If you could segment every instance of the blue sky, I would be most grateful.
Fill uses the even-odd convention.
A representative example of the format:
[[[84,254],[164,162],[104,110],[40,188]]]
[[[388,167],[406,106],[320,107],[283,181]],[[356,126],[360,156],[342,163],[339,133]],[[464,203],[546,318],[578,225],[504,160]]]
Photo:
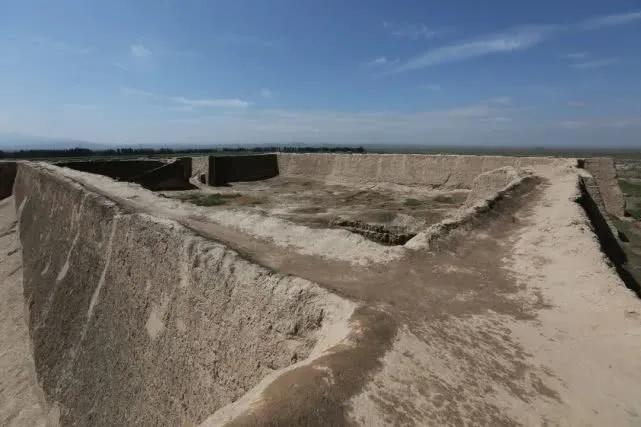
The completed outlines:
[[[544,145],[641,146],[641,2],[617,0],[512,1],[241,1],[14,1],[0,0],[0,135],[31,135],[114,144],[229,143],[372,143],[496,145]]]

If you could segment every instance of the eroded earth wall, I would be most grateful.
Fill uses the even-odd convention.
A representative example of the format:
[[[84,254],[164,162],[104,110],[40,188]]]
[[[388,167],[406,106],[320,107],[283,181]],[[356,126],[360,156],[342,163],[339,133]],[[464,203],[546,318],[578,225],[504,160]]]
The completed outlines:
[[[305,358],[315,344],[319,330],[342,300],[306,280],[277,274],[244,260],[226,246],[201,238],[176,223],[128,210],[56,172],[59,168],[42,164],[25,163],[19,165],[14,193],[24,262],[24,291],[37,375],[49,403],[58,407],[62,425],[193,425],[238,398],[268,374]]]
[[[321,180],[326,182],[347,185],[365,185],[379,183],[386,183],[411,186],[426,186],[434,188],[461,189],[469,189],[476,177],[482,173],[508,166],[516,168],[536,167],[567,163],[566,159],[557,159],[546,157],[515,157],[460,155],[381,154],[300,154],[278,153],[279,174],[286,177],[300,177]]]
[[[614,159],[601,157],[602,158],[589,158],[584,160],[584,166],[596,180],[606,210],[608,214],[619,217],[623,217],[625,213],[625,199],[619,185]]]

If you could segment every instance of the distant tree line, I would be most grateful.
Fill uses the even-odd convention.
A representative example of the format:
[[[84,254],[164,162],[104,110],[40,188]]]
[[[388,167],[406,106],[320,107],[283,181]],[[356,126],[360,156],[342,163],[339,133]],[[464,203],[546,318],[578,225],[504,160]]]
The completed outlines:
[[[222,148],[221,151],[226,152],[276,152],[299,153],[317,153],[321,152],[334,153],[364,153],[365,149],[361,146],[357,147],[339,146],[329,146],[327,147],[323,146],[319,147],[301,146],[262,146],[258,147],[235,147],[237,148],[228,147]]]
[[[276,152],[299,153],[317,153],[321,152],[334,153],[364,153],[365,149],[361,146],[357,147],[339,146],[323,146],[319,147],[307,146],[257,146],[253,147],[231,147],[209,148],[184,148],[179,149],[163,148],[158,149],[150,148],[122,148],[102,150],[94,150],[83,148],[76,148],[56,150],[55,149],[45,150],[41,149],[10,151],[0,151],[0,159],[26,159],[43,158],[66,157],[106,157],[129,156],[161,156],[197,153],[213,153],[220,152],[224,153],[237,152],[241,153],[246,152]]]

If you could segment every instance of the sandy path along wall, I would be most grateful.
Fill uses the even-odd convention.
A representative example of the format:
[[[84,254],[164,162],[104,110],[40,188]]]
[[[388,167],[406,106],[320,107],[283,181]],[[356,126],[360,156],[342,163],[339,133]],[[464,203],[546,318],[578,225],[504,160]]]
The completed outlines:
[[[24,262],[24,290],[37,374],[49,402],[60,407],[61,424],[98,425],[173,425],[198,423],[221,407],[239,398],[267,375],[307,357],[320,338],[328,347],[334,342],[323,338],[338,319],[346,320],[354,306],[306,280],[280,275],[246,261],[223,245],[201,238],[174,222],[125,209],[56,172],[56,167],[27,163],[18,167],[15,190]]]
[[[558,159],[546,157],[519,157],[456,155],[383,154],[300,154],[278,153],[279,174],[286,177],[297,177],[321,180],[326,182],[347,185],[368,185],[378,183],[385,183],[412,186],[426,186],[436,188],[459,189],[469,189],[473,181],[479,174],[503,167],[509,166],[519,168],[541,167],[567,163],[568,159]]]
[[[57,417],[56,408],[47,408],[42,391],[38,384],[31,349],[31,344],[25,314],[22,281],[22,263],[20,247],[18,241],[14,202],[13,197],[8,197],[0,202],[0,264],[0,425],[10,427],[33,426],[57,426]]]

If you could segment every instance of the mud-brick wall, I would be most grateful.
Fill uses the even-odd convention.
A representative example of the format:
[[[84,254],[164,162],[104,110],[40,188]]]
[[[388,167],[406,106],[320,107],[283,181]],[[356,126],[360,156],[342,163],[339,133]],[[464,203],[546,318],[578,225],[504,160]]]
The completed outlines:
[[[278,161],[275,154],[268,154],[264,155],[230,156],[209,156],[209,185],[223,185],[230,182],[247,181],[251,181],[271,178],[277,176],[279,172],[278,167]]]
[[[0,200],[10,196],[13,190],[13,186],[16,174],[16,162],[0,162]]]
[[[316,332],[333,310],[325,303],[336,296],[301,278],[279,275],[245,260],[224,246],[200,237],[176,223],[127,210],[64,176],[63,169],[50,165],[26,163],[18,165],[15,193],[24,268],[24,290],[37,374],[48,401],[61,409],[61,425],[196,425],[219,408],[239,398],[269,373],[307,357],[316,340]]]
[[[510,166],[515,168],[536,167],[557,164],[567,164],[569,160],[544,157],[514,157],[492,156],[458,155],[379,154],[301,154],[279,153],[278,158],[279,175],[286,177],[296,177],[319,180],[329,183],[348,185],[369,185],[375,183],[388,183],[400,185],[455,189],[469,189],[475,179],[479,174],[503,167]]]

